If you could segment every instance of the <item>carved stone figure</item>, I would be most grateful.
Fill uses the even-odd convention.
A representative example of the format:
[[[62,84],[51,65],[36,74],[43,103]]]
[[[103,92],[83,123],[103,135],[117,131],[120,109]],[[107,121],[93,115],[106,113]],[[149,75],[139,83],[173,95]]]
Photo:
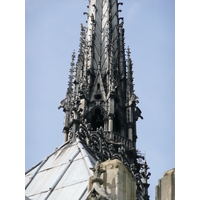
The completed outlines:
[[[99,199],[99,200],[103,199],[108,200],[112,200],[106,192],[104,188],[101,187],[101,186],[103,183],[103,179],[100,178],[101,174],[106,172],[106,171],[100,168],[100,164],[98,160],[95,165],[95,168],[89,168],[93,171],[93,175],[90,180],[92,185],[92,189],[90,190],[86,199],[87,200],[95,200]]]

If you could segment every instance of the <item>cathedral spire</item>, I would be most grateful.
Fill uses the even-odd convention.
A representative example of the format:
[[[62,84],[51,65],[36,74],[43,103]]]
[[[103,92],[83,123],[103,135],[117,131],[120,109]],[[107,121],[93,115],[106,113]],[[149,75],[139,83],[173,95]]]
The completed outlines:
[[[99,124],[103,127],[105,131],[115,132],[120,135],[132,141],[133,148],[135,146],[137,135],[136,133],[135,122],[138,118],[135,113],[137,100],[136,96],[133,89],[133,78],[132,61],[130,55],[130,48],[127,49],[127,60],[126,62],[125,53],[124,18],[119,16],[123,3],[119,2],[116,0],[89,0],[88,12],[82,13],[87,16],[87,27],[85,27],[81,24],[80,42],[77,63],[76,62],[75,78],[74,82],[72,81],[73,77],[75,53],[73,54],[69,79],[69,86],[67,94],[69,101],[74,105],[76,105],[76,110],[78,119],[83,121],[86,120],[92,125],[92,129],[95,130],[99,128]],[[101,123],[96,123],[95,118],[102,119]],[[73,116],[71,116],[71,127],[73,123]]]
[[[73,78],[75,53],[73,52],[69,80],[69,86],[67,94],[67,106],[70,101],[69,109],[63,109],[66,114],[64,131],[65,135],[65,141],[70,143],[74,141],[78,138],[93,154],[96,159],[103,161],[116,158],[122,161],[134,175],[139,173],[142,165],[136,160],[143,157],[137,153],[136,148],[137,135],[136,128],[136,123],[139,118],[142,118],[141,111],[137,106],[138,101],[133,89],[133,65],[129,46],[125,54],[125,39],[124,18],[119,16],[122,10],[119,8],[124,4],[116,0],[89,0],[88,12],[82,13],[87,16],[87,26],[85,27],[81,24],[80,42],[77,63],[76,61],[75,78],[73,83]]]
[[[83,13],[87,18],[87,23],[86,27],[81,24],[79,49],[76,60],[75,51],[72,54],[71,62],[69,66],[68,86],[65,98],[60,103],[59,108],[63,109],[65,116],[63,131],[64,135],[64,143],[51,154],[26,173],[26,195],[32,199],[87,199],[85,200],[104,199],[149,200],[148,190],[149,186],[148,179],[151,174],[148,171],[149,168],[143,154],[138,151],[136,147],[137,137],[136,124],[139,118],[143,118],[141,115],[141,110],[137,107],[138,101],[133,89],[133,67],[131,56],[130,48],[125,49],[125,39],[124,18],[120,16],[122,3],[117,0],[89,0],[88,11]],[[89,171],[93,170],[93,174],[90,178]]]

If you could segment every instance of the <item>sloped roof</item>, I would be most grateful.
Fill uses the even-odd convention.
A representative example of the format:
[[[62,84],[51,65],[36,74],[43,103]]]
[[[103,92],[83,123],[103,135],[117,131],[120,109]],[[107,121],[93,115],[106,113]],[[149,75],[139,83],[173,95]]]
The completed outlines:
[[[76,141],[70,145],[68,141],[53,153],[40,162],[35,166],[26,172],[25,181],[25,195],[31,200],[37,199],[38,200],[45,200],[43,199],[54,200],[68,199],[70,200],[85,199],[87,194],[87,186],[89,177],[93,174],[90,168],[94,167],[96,161],[83,146],[81,143]]]

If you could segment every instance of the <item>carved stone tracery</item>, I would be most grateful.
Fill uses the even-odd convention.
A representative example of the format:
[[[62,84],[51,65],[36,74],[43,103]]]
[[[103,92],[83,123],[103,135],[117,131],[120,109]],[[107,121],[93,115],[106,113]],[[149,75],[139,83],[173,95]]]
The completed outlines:
[[[147,169],[149,169],[147,165],[143,155],[137,151],[132,147],[128,145],[124,145],[126,144],[125,140],[123,140],[122,136],[116,135],[113,134],[115,133],[109,133],[108,131],[104,131],[102,127],[101,127],[95,131],[91,131],[90,128],[90,124],[86,124],[86,127],[84,124],[80,124],[79,129],[76,133],[76,136],[89,152],[91,152],[94,156],[99,162],[103,162],[107,160],[112,160],[117,159],[121,161],[128,169],[131,173],[134,179],[136,180],[137,190],[138,195],[140,196],[144,193],[144,189],[145,185],[142,181],[144,178],[148,179],[150,175],[151,174],[147,173]],[[144,170],[146,170],[145,172],[144,174]]]

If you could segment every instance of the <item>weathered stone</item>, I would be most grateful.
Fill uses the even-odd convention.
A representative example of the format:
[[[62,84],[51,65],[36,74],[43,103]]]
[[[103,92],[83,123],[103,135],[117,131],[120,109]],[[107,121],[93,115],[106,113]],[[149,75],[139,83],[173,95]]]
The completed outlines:
[[[116,159],[114,160],[108,160],[102,163],[101,164],[100,166],[102,170],[106,171],[100,175],[101,179],[103,180],[102,189],[106,191],[106,192],[112,200],[132,200],[136,199],[136,184],[130,172],[124,164],[120,161]],[[88,188],[88,193],[90,193],[92,186],[91,178],[90,177]]]
[[[159,178],[158,184],[155,188],[155,200],[175,200],[175,168],[174,168],[170,170],[165,172],[163,175],[163,176],[160,180]]]

